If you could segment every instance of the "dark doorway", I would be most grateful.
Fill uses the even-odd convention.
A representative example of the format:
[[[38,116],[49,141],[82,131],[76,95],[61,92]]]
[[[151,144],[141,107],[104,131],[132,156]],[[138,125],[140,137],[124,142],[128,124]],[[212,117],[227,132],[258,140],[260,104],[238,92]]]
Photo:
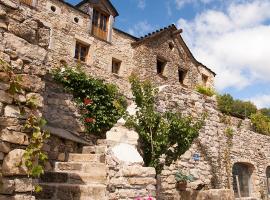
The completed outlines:
[[[240,194],[241,196],[242,197],[250,197],[251,189],[252,182],[251,177],[253,169],[254,168],[250,165],[243,163],[235,163],[232,170],[233,176],[233,186],[235,197],[239,198]],[[238,190],[239,187],[239,192]]]

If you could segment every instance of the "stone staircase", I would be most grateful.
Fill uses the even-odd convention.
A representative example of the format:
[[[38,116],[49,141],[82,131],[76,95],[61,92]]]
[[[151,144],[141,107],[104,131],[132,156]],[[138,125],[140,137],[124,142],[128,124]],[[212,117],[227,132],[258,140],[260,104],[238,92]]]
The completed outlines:
[[[66,162],[56,162],[55,167],[53,172],[46,172],[40,179],[40,186],[42,186],[43,190],[42,192],[36,195],[36,199],[41,200],[106,200],[106,193],[107,171],[105,163],[105,152],[106,146],[84,146],[83,149],[82,154],[69,154],[68,161]]]

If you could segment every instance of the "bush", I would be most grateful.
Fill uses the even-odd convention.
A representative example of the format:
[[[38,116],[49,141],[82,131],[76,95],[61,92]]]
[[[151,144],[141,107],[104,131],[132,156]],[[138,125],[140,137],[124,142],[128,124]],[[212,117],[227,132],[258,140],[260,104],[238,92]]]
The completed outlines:
[[[260,109],[260,112],[266,116],[270,117],[270,108],[264,108]]]
[[[259,112],[255,114],[252,114],[251,117],[251,121],[253,126],[255,130],[256,131],[262,134],[266,135],[270,135],[270,117],[267,116],[260,112]]]
[[[89,133],[97,134],[101,134],[107,131],[112,128],[117,121],[125,112],[127,105],[125,98],[121,95],[119,93],[116,86],[111,84],[106,83],[102,80],[91,77],[87,75],[78,67],[74,68],[66,66],[60,69],[61,68],[54,69],[53,73],[53,78],[59,83],[61,83],[68,92],[72,93],[77,103],[81,110],[82,119]]]
[[[139,110],[137,111],[135,116],[127,116],[126,126],[130,128],[134,128],[138,133],[144,161],[146,166],[150,166],[155,167],[158,173],[162,170],[164,164],[168,166],[180,156],[188,150],[193,141],[198,135],[204,120],[195,121],[190,117],[184,117],[179,113],[174,113],[170,112],[162,113],[157,112],[155,108],[155,97],[157,93],[149,81],[140,82],[137,77],[133,76],[130,79],[132,88],[132,92]],[[161,157],[165,160],[160,161]]]
[[[257,108],[253,103],[249,101],[235,100],[233,98],[230,94],[225,94],[223,95],[219,95],[217,96],[218,108],[222,113],[233,116],[241,118],[250,118],[251,114],[253,114],[257,112]]]
[[[207,96],[210,96],[211,97],[216,94],[214,90],[208,87],[207,87],[200,85],[196,87],[196,91]]]

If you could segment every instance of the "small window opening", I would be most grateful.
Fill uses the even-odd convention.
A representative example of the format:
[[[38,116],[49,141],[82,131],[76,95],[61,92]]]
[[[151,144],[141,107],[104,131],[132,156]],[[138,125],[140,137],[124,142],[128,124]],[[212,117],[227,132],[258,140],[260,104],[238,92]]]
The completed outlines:
[[[52,12],[56,12],[56,7],[54,6],[52,6],[50,7]]]
[[[77,17],[75,17],[74,20],[75,23],[78,23],[79,22],[79,18]]]
[[[112,73],[117,74],[119,74],[121,63],[121,61],[113,58],[112,61]]]
[[[184,81],[186,77],[187,71],[183,69],[179,69],[178,71],[179,81],[181,84],[184,84]]]
[[[172,51],[174,49],[174,45],[171,41],[169,44],[169,47]]]
[[[157,74],[162,75],[163,75],[164,70],[166,65],[166,61],[163,60],[158,58],[157,61],[157,67],[156,65],[157,69]]]
[[[80,61],[85,62],[86,62],[87,54],[88,56],[89,46],[86,45],[79,42],[76,42],[75,53],[74,59],[75,58]]]
[[[208,76],[207,76],[203,74],[202,75],[202,82],[204,86],[206,86],[208,81]]]

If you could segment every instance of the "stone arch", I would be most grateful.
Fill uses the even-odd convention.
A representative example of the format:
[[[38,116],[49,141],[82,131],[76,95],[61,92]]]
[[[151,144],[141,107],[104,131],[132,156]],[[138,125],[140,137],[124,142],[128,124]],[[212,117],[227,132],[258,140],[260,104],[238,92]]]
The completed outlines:
[[[254,188],[253,187],[254,173],[255,169],[254,165],[248,162],[235,162],[232,167],[233,188],[235,196],[236,197],[251,197]]]

